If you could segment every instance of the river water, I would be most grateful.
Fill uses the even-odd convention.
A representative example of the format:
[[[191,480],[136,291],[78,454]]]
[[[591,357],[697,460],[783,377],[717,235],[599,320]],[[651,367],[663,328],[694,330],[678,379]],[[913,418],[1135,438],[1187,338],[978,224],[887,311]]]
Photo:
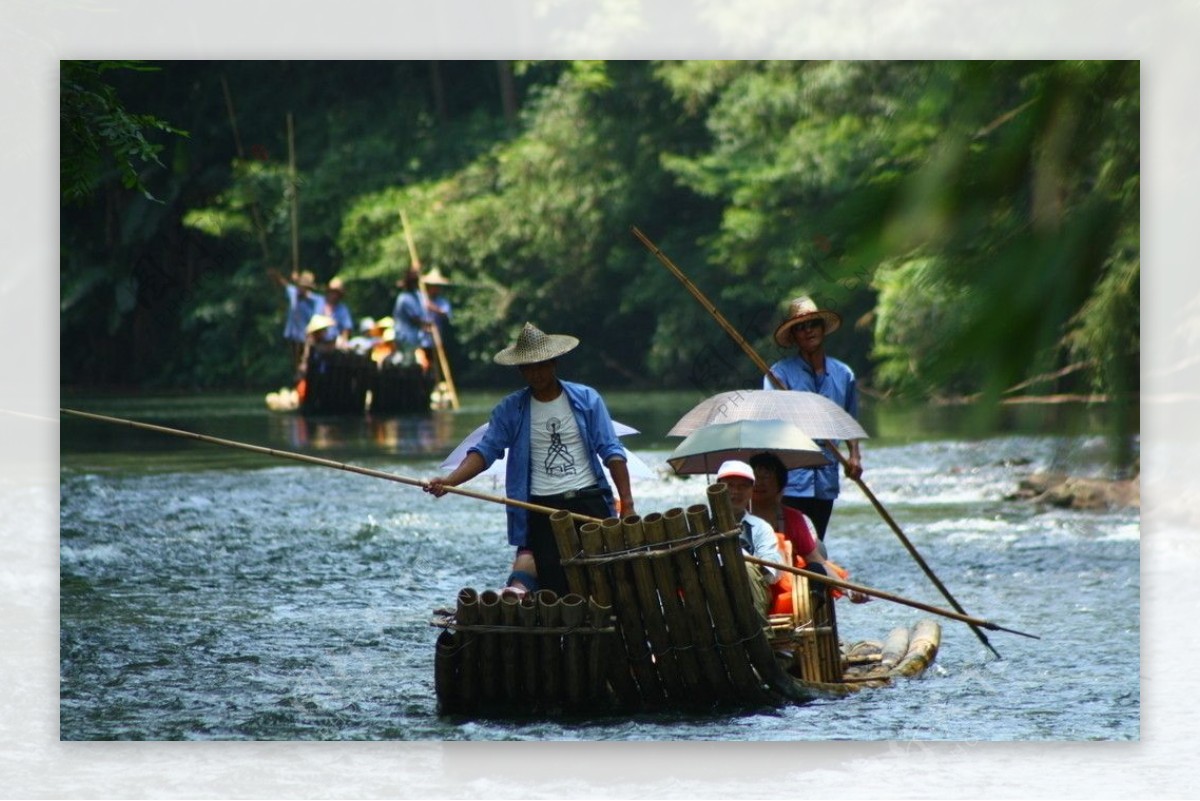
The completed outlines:
[[[1139,649],[1139,516],[1137,510],[1073,512],[1007,500],[1020,478],[1040,468],[1105,475],[1109,451],[1096,420],[1062,409],[1009,412],[982,433],[969,409],[897,410],[870,408],[864,413],[866,481],[968,613],[1041,638],[985,632],[1004,659],[996,659],[966,625],[944,619],[942,651],[925,677],[848,698],[749,713],[556,721],[467,720],[438,716],[433,688],[434,609],[450,606],[460,587],[498,587],[511,563],[499,505],[461,497],[432,498],[411,486],[71,417],[61,423],[60,570],[60,737],[64,740],[591,740],[1126,741],[1140,738]],[[497,395],[467,394],[460,412],[387,419],[311,419],[267,412],[258,396],[63,400],[63,405],[420,477],[437,474],[439,461],[486,416]],[[827,538],[832,557],[852,570],[852,580],[944,608],[949,607],[855,486],[844,487]],[[613,417],[643,431],[624,442],[653,468],[661,468],[675,441],[663,434],[700,397],[689,393],[608,394]],[[842,639],[878,638],[927,614],[883,601],[838,608]],[[662,477],[634,482],[641,514],[703,502],[705,478]],[[490,493],[497,490],[485,476],[467,486]]]

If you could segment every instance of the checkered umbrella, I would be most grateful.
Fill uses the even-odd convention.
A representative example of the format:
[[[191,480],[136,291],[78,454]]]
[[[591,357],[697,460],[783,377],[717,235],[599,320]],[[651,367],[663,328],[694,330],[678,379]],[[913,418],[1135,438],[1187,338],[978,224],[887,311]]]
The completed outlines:
[[[760,390],[740,389],[721,393],[704,400],[684,415],[669,432],[667,436],[686,436],[706,426],[743,420],[782,420],[793,424],[809,437],[816,440],[833,440],[864,439],[869,436],[854,417],[828,398],[812,392],[789,390]]]
[[[676,448],[667,460],[677,474],[695,474],[716,472],[722,462],[731,459],[746,461],[759,452],[768,451],[777,455],[788,469],[803,467],[823,466],[829,463],[819,446],[795,425],[781,420],[740,420],[735,422],[711,424],[693,431]]]

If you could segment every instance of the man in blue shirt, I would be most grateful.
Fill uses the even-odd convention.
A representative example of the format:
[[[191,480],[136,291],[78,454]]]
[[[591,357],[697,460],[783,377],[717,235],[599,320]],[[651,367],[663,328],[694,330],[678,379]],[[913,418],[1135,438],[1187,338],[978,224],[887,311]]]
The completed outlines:
[[[397,349],[412,350],[417,361],[426,372],[431,366],[430,351],[433,347],[432,332],[433,318],[426,306],[426,298],[420,287],[420,274],[418,268],[410,268],[396,285],[402,289],[395,301],[392,315],[395,327],[395,341]]]
[[[448,476],[429,479],[423,489],[437,497],[478,475],[508,451],[506,483],[507,493],[513,499],[598,518],[614,516],[613,493],[600,463],[608,466],[620,501],[621,515],[635,515],[625,452],[617,437],[608,410],[599,393],[585,385],[564,381],[556,377],[556,359],[574,349],[580,341],[569,335],[549,335],[527,322],[515,343],[494,355],[495,363],[518,367],[528,387],[506,396],[492,411],[487,432]],[[511,506],[507,509],[508,541],[518,549],[507,584],[519,591],[534,591],[542,587],[563,595],[569,590],[548,515]]]
[[[335,325],[329,327],[324,336],[327,342],[336,342],[339,347],[346,347],[354,327],[352,314],[345,300],[345,291],[344,282],[338,277],[330,279],[326,288],[325,300],[319,312],[335,320]]]
[[[832,400],[856,418],[858,411],[858,397],[854,372],[848,365],[826,354],[824,348],[825,337],[840,328],[842,318],[836,312],[819,309],[810,297],[799,297],[791,302],[786,318],[776,329],[774,339],[780,347],[797,347],[797,354],[778,361],[769,368],[787,389],[814,392]],[[783,497],[784,504],[801,511],[814,522],[819,539],[823,542],[835,499],[839,493],[838,460],[831,450],[836,444],[824,444],[824,449],[831,464],[814,468],[801,468],[790,471]],[[848,478],[857,479],[863,474],[858,440],[848,440],[849,454],[845,471]],[[764,378],[764,389],[776,389],[769,376]]]
[[[324,298],[315,292],[315,275],[308,270],[292,275],[291,280],[287,279],[277,269],[268,269],[268,275],[275,283],[284,288],[288,302],[288,309],[285,321],[284,336],[290,351],[294,370],[298,373],[302,369],[308,324],[311,319],[324,305]]]

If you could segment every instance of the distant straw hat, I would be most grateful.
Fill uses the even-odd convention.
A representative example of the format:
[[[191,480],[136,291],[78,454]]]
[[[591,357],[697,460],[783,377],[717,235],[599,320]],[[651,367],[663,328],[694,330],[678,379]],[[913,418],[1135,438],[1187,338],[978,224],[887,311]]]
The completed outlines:
[[[452,284],[441,272],[439,268],[435,267],[424,277],[423,281],[426,285],[447,286]]]
[[[501,365],[514,366],[534,364],[556,358],[574,349],[579,343],[578,338],[568,335],[546,334],[530,323],[526,322],[515,343],[494,355],[494,362]]]
[[[782,347],[788,347],[793,344],[788,333],[792,327],[809,320],[819,318],[825,323],[825,334],[832,333],[840,327],[841,321],[840,315],[832,311],[819,309],[814,301],[809,296],[801,296],[791,301],[784,321],[777,328],[774,334],[775,342]]]
[[[394,327],[394,319],[390,316],[386,316],[375,321],[379,327],[385,328],[390,328]]]
[[[344,294],[345,291],[342,279],[336,277],[329,280],[327,287],[327,291],[331,292],[334,291],[340,292]]]
[[[306,333],[310,334],[325,328],[332,326],[336,324],[334,319],[328,316],[321,314],[315,314],[310,319],[306,327]]]

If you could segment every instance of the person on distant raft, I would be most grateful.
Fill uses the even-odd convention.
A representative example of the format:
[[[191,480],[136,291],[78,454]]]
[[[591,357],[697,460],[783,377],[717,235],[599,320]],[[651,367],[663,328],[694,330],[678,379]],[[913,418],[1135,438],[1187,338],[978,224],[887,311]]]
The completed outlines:
[[[328,282],[324,300],[318,312],[334,320],[336,324],[326,329],[324,336],[327,341],[336,343],[338,348],[346,348],[354,328],[354,324],[351,312],[345,300],[345,292],[344,283],[340,278],[334,277]]]
[[[452,285],[450,281],[442,274],[438,268],[434,267],[424,278],[423,283],[426,289],[426,308],[438,330],[443,342],[445,342],[448,327],[452,317],[452,307],[448,298],[441,294],[444,287]]]
[[[755,484],[755,472],[745,461],[729,460],[722,463],[718,469],[716,480],[727,486],[731,505],[735,516],[742,528],[739,539],[742,550],[747,554],[778,564],[783,563],[783,558],[773,529],[769,523],[748,511]],[[773,568],[746,563],[750,587],[755,606],[764,616],[768,614],[771,596],[770,587],[781,578]]]
[[[286,278],[277,270],[272,268],[267,271],[270,278],[278,285],[284,288],[288,301],[288,308],[284,330],[284,337],[289,347],[294,372],[297,377],[301,375],[304,362],[308,322],[325,305],[325,299],[315,292],[315,275],[307,270],[297,273],[293,273],[290,279]]]
[[[819,309],[811,298],[804,296],[791,300],[785,320],[775,329],[774,338],[779,347],[795,347],[798,353],[777,362],[769,368],[786,389],[813,392],[832,400],[857,419],[858,397],[854,372],[847,364],[825,354],[824,339],[841,326],[841,317],[836,312]],[[822,447],[830,463],[824,466],[791,470],[783,495],[783,503],[806,514],[815,524],[819,541],[824,540],[834,503],[839,493],[838,459],[831,450],[837,443],[825,443]],[[859,441],[848,440],[849,451],[845,472],[848,478],[859,479],[863,472]],[[763,382],[764,389],[777,389],[768,375]]]
[[[598,518],[612,517],[615,513],[613,493],[602,468],[602,461],[611,473],[623,515],[635,514],[625,453],[602,397],[593,388],[557,378],[557,359],[575,348],[580,340],[570,335],[546,334],[527,321],[516,342],[493,356],[497,364],[517,367],[528,386],[505,397],[493,408],[487,432],[448,476],[431,478],[423,489],[437,497],[478,475],[508,451],[506,485],[509,498]],[[569,590],[548,515],[511,506],[507,509],[508,541],[517,550],[507,583],[516,593],[548,588],[561,595]]]
[[[434,345],[431,331],[434,320],[426,305],[427,298],[420,288],[420,272],[418,268],[409,268],[397,285],[401,290],[395,301],[392,315],[395,328],[395,344],[397,348],[413,352],[416,361],[426,373],[430,370],[433,362],[431,355]]]

